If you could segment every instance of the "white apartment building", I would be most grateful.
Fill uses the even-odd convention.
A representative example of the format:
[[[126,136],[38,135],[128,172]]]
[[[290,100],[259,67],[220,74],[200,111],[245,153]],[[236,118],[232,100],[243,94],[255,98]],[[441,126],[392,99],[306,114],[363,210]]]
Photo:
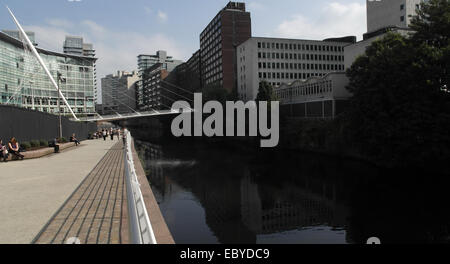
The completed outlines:
[[[276,87],[285,83],[288,84],[298,80],[305,80],[311,77],[322,77],[331,72],[338,72],[344,70],[344,47],[355,42],[356,37],[349,37],[337,39],[329,39],[323,41],[292,39],[252,37],[248,40],[237,47],[237,74],[238,94],[241,100],[247,101],[256,99],[259,88],[259,83],[264,80]]]

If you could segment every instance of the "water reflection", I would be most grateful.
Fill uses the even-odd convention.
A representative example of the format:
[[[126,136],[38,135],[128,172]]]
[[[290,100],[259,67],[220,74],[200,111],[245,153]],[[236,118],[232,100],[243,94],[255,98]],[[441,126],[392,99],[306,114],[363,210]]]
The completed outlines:
[[[429,203],[446,202],[448,197],[438,190],[441,185],[436,181],[432,184],[428,182],[406,182],[400,177],[393,179],[385,172],[361,163],[314,155],[275,151],[261,151],[255,152],[201,144],[168,144],[163,146],[137,140],[137,150],[168,225],[177,243],[223,243],[227,244],[244,243],[309,243],[364,243],[369,237],[377,236],[386,242],[448,242],[449,214],[440,207],[430,207]],[[422,190],[422,195],[417,195],[417,190]],[[425,214],[430,217],[424,222]]]

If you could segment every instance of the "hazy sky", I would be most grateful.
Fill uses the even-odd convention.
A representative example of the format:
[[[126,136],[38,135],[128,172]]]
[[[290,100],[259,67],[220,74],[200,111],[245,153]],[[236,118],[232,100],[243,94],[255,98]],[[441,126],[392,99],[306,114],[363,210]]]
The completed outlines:
[[[228,1],[223,0],[80,0],[0,0],[0,29],[16,29],[4,5],[9,5],[25,29],[36,32],[36,39],[40,47],[61,52],[65,35],[82,35],[87,42],[92,42],[99,58],[97,69],[99,77],[121,70],[133,70],[137,68],[137,54],[153,54],[159,49],[165,50],[177,59],[187,60],[199,47],[199,34],[209,22]],[[252,36],[258,36],[321,39],[355,34],[359,40],[366,29],[366,13],[365,0],[250,0],[246,2],[252,18]]]

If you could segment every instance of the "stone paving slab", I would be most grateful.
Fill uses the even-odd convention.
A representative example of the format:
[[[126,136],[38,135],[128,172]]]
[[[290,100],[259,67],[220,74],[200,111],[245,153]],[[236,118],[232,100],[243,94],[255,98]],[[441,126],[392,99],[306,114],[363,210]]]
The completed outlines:
[[[124,157],[122,143],[120,142],[111,148],[100,162],[92,171],[78,188],[33,241],[37,244],[61,244],[66,242],[70,238],[75,237],[81,240],[81,244],[120,244],[124,242],[122,236],[124,227],[122,219],[125,214],[123,212],[125,200],[124,171]]]
[[[37,159],[0,163],[0,244],[29,244],[49,220],[53,216],[85,178],[92,171],[105,155],[118,141],[91,140],[82,142],[82,146],[74,147],[57,154],[53,154]]]

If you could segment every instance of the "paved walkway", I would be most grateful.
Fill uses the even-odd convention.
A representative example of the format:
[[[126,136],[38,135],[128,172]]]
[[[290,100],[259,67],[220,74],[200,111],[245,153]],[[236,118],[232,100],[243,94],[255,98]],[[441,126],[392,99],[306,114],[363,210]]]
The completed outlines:
[[[85,177],[100,167],[100,161],[111,160],[119,161],[118,149],[109,151],[117,141],[93,140],[95,141],[85,141],[80,147],[38,159],[4,163],[0,163],[0,244],[29,244],[64,203],[84,180],[84,184],[90,181]],[[94,221],[92,230],[98,225],[106,229],[106,225]],[[110,187],[115,181],[105,179]],[[97,199],[98,196],[89,196],[89,199]],[[104,156],[109,150],[107,157]],[[85,188],[81,186],[78,190]],[[60,213],[66,212],[63,209]],[[106,216],[109,211],[105,211]],[[72,198],[78,195],[74,194]]]
[[[124,155],[122,143],[120,142],[111,148],[101,161],[88,176],[37,237],[35,243],[40,244],[61,244],[66,243],[69,238],[78,238],[82,244],[118,244],[122,243],[121,232],[123,230],[122,223],[122,214],[127,211],[121,209],[124,208],[125,191],[124,178]]]

